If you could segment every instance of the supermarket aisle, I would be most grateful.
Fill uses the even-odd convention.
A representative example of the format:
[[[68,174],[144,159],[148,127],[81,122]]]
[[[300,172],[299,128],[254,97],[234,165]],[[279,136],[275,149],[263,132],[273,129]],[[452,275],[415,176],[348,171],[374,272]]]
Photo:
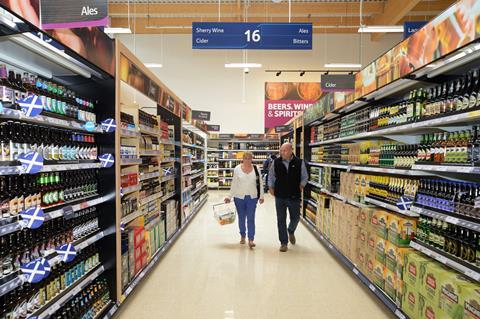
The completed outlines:
[[[211,204],[221,201],[224,193],[211,191],[208,202],[170,251],[152,272],[145,282],[139,286],[122,307],[118,317],[123,319],[138,318],[164,318],[239,319],[268,318],[283,319],[330,318],[383,319],[393,317],[337,262],[309,232],[301,223],[297,232],[297,245],[286,253],[280,253],[277,237],[275,212],[272,197],[266,196],[266,203],[257,210],[257,248],[253,251],[238,244],[237,226],[230,225],[222,227],[216,224],[211,212]]]

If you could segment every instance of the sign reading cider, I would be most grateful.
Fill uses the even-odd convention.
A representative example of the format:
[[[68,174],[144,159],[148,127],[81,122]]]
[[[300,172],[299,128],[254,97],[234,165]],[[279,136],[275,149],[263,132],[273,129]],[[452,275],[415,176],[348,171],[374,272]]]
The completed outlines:
[[[42,0],[41,5],[41,13],[42,29],[46,30],[51,29],[76,28],[102,26],[108,26],[108,5],[107,0]]]
[[[303,82],[299,83],[285,82],[267,82],[265,85],[265,102],[264,117],[265,133],[275,133],[275,127],[284,125],[291,119],[302,113],[308,108],[316,103],[323,94],[321,87],[319,82]]]
[[[346,74],[336,74],[332,75],[321,75],[321,87],[323,92],[345,92],[354,91],[355,78],[353,74],[352,75]]]

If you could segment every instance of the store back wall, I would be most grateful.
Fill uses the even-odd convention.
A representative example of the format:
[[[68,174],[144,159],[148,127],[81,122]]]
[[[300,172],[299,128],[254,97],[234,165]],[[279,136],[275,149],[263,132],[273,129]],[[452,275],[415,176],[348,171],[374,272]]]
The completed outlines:
[[[313,51],[248,51],[248,62],[262,63],[263,69],[252,69],[245,79],[245,101],[243,101],[243,75],[241,69],[225,69],[224,64],[228,62],[242,62],[243,54],[240,50],[191,50],[191,35],[137,35],[134,42],[134,35],[120,35],[121,41],[144,62],[156,62],[164,64],[162,69],[152,69],[168,87],[194,109],[212,111],[210,124],[221,124],[221,131],[225,133],[247,132],[252,133],[262,133],[264,129],[264,83],[269,81],[316,82],[320,80],[320,73],[307,73],[301,78],[298,73],[283,74],[277,78],[274,73],[266,73],[265,69],[318,69],[328,62],[359,62],[359,35],[333,34],[323,35],[315,34],[313,41]],[[371,43],[369,35],[363,37],[363,54],[362,63],[365,65],[400,41],[401,35],[386,35],[379,41]]]

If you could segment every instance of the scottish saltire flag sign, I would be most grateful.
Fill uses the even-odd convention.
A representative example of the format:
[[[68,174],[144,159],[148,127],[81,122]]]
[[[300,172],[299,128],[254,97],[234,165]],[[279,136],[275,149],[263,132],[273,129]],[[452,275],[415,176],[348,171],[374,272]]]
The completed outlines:
[[[107,133],[111,133],[115,131],[116,129],[116,123],[114,119],[107,119],[103,121],[102,120],[101,124],[103,131]]]
[[[35,174],[39,172],[43,169],[43,163],[44,159],[43,158],[39,153],[35,152],[30,152],[23,154],[19,155],[18,159],[20,162],[22,167],[26,173],[31,174]]]
[[[43,211],[41,207],[35,206],[36,207],[31,207],[26,210],[21,212],[20,215],[22,218],[22,222],[23,226],[28,228],[31,229],[37,229],[42,225],[45,220],[45,216]]]
[[[74,245],[70,243],[71,244],[65,244],[57,248],[56,249],[57,254],[62,258],[62,261],[68,263],[74,260],[76,256],[76,253]]]
[[[21,266],[21,270],[25,280],[30,283],[37,283],[44,279],[46,273],[43,265],[40,259],[37,259]]]
[[[114,158],[112,154],[107,153],[100,156],[99,159],[103,168],[109,168],[113,166],[114,164]]]
[[[401,196],[396,204],[399,209],[404,210],[409,210],[412,204],[413,204],[413,200],[405,196]]]
[[[21,99],[17,102],[19,105],[23,113],[28,117],[34,117],[38,115],[43,111],[44,107],[44,103],[41,97],[36,95],[30,95],[26,97]]]

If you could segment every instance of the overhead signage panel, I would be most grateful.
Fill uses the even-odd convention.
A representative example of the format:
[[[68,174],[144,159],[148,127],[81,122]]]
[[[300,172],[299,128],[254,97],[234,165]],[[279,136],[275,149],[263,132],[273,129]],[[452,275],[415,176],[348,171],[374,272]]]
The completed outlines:
[[[192,25],[192,49],[247,49],[270,50],[312,50],[312,23],[240,23],[232,22],[228,23],[194,22]]]

